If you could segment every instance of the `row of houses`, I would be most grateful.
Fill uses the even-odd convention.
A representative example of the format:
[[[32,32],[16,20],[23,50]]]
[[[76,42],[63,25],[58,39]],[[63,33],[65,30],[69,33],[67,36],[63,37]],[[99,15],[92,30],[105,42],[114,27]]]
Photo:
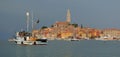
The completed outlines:
[[[32,32],[33,36],[38,37],[38,36],[45,37],[49,39],[68,39],[74,37],[79,39],[83,39],[88,38],[93,39],[103,37],[109,37],[120,38],[120,30],[118,29],[103,29],[103,30],[92,28],[85,27],[75,26],[71,24],[68,22],[57,22],[54,24],[52,25],[54,26],[47,28],[36,30],[35,30]]]

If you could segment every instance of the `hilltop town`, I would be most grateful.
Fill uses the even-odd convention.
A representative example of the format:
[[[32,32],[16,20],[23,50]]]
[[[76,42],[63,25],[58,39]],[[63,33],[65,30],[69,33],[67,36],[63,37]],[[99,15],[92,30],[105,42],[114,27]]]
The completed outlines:
[[[44,37],[50,40],[59,39],[67,40],[68,39],[75,38],[80,40],[83,39],[87,39],[85,40],[89,39],[102,40],[119,40],[120,38],[120,30],[118,29],[111,28],[107,29],[102,29],[104,30],[94,28],[84,27],[81,23],[80,27],[78,24],[72,24],[71,21],[71,16],[69,8],[67,11],[66,19],[67,20],[62,22],[58,21],[51,25],[51,27],[48,27],[44,26],[41,28],[37,30],[33,30],[32,33],[33,36],[36,37]]]

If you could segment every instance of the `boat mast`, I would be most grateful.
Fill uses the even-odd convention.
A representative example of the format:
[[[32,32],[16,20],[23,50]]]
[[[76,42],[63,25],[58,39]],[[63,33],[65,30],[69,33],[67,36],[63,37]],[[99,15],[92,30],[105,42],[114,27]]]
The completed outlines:
[[[33,15],[33,11],[32,13],[32,31],[34,28],[34,24]]]
[[[26,25],[27,23],[27,32],[29,32],[29,19],[30,21],[29,16],[29,12],[26,12],[27,20]]]

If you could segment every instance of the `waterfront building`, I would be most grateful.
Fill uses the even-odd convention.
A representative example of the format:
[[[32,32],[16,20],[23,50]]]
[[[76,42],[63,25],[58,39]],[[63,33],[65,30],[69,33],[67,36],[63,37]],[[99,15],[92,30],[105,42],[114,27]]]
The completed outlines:
[[[120,30],[118,29],[114,29],[108,28],[110,29],[104,29],[103,32],[103,36],[109,37],[120,38]]]
[[[34,30],[33,29],[32,34],[33,37],[37,37],[38,34],[39,36],[39,30]]]
[[[54,32],[52,31],[50,32],[53,32],[56,38],[62,38],[63,39],[71,37],[69,36],[73,36],[72,32],[73,34],[73,28],[74,28],[71,24],[70,26],[71,18],[70,10],[68,8],[66,16],[66,21],[60,22],[61,21],[56,21],[52,26],[52,30],[54,27]]]
[[[83,28],[79,27],[76,27],[76,38],[82,39],[87,38],[86,30],[87,32],[87,30]]]
[[[69,23],[65,21],[66,22],[55,22],[57,23],[53,24],[53,27],[59,27],[64,28],[69,25]]]

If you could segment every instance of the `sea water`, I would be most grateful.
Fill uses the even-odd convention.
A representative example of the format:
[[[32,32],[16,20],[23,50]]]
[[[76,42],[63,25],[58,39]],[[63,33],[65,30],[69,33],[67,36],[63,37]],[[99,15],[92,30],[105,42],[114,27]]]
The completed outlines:
[[[5,41],[6,42],[0,42],[0,57],[120,57],[120,41],[101,41],[89,40],[73,41],[56,40],[55,40],[53,41],[48,41],[48,44],[46,45],[18,45],[14,43]]]

